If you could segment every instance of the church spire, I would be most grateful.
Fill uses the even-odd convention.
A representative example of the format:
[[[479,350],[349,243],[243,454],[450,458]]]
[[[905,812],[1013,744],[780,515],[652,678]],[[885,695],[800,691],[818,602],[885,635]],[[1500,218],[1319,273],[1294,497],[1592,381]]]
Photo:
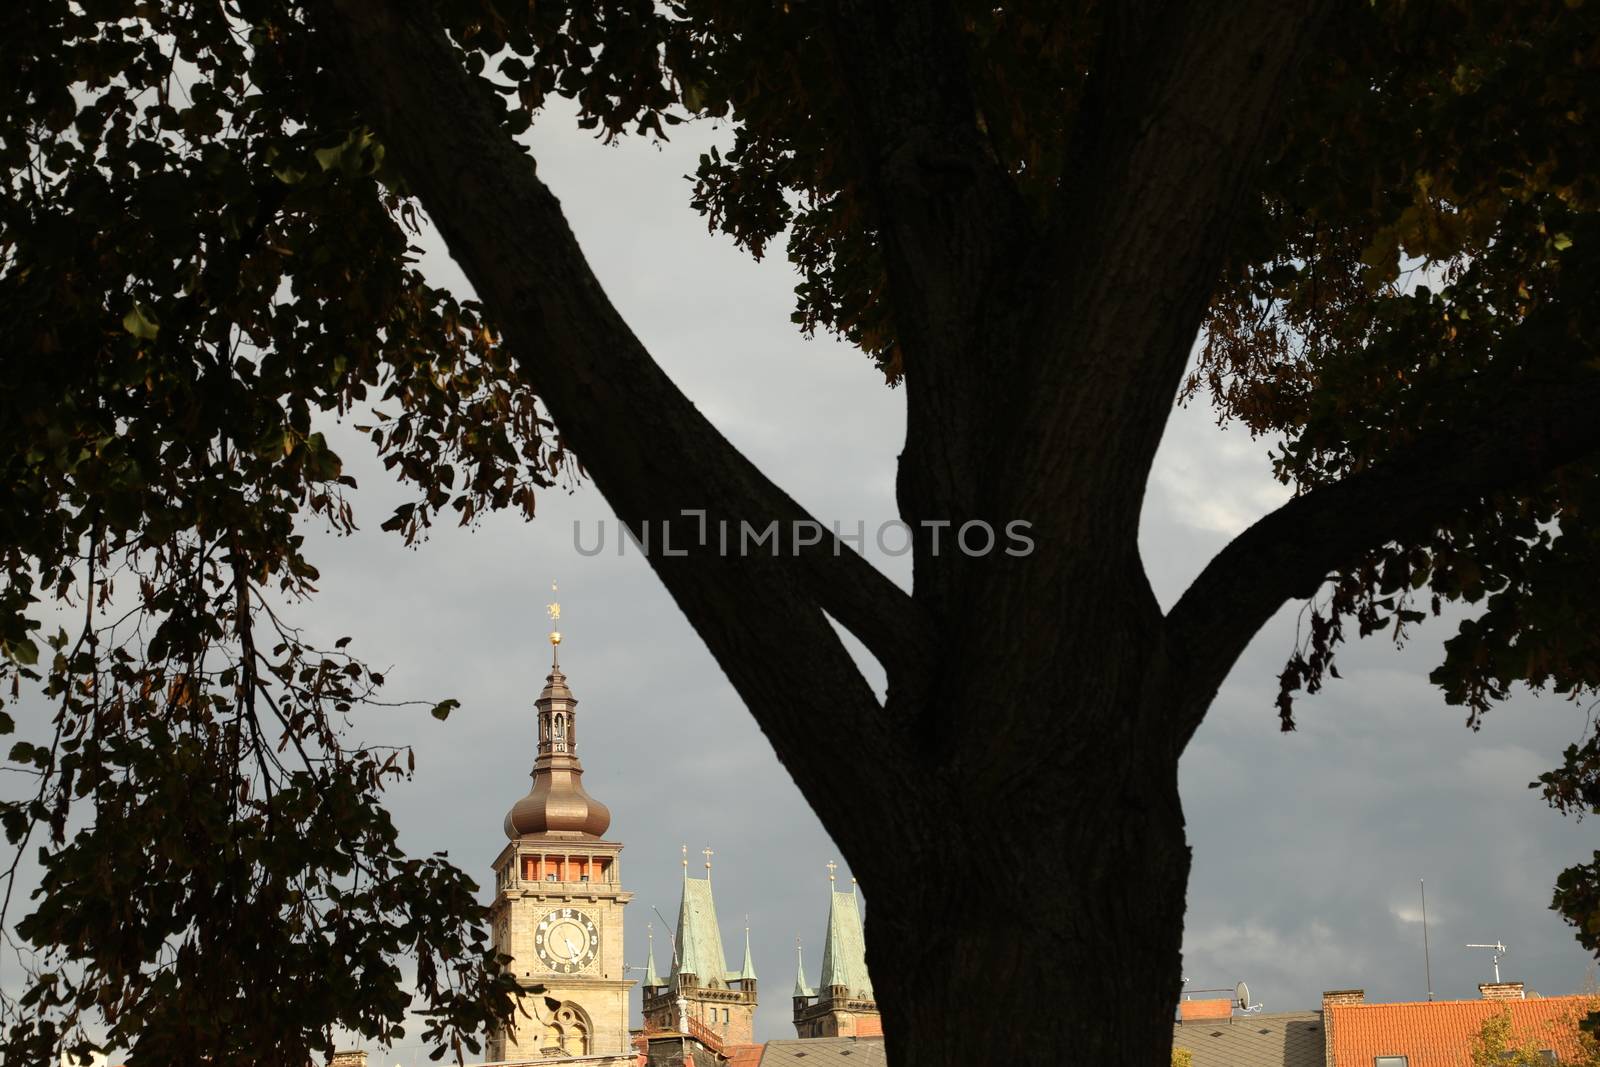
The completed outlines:
[[[694,974],[701,985],[709,987],[725,987],[729,978],[716,913],[709,874],[711,850],[705,849],[707,878],[690,877],[686,845],[683,850],[683,887],[677,931],[678,958],[674,974]]]
[[[538,728],[538,752],[532,773],[533,787],[507,814],[504,826],[507,836],[513,840],[532,834],[575,831],[593,837],[601,837],[610,826],[609,808],[588,794],[581,783],[583,768],[576,754],[575,699],[559,666],[558,651],[563,636],[555,626],[560,620],[561,604],[553,601],[546,607],[553,626],[548,636],[552,649],[552,664],[544,687],[536,701]]]
[[[747,914],[745,928],[744,959],[739,979],[747,981],[753,981],[757,978],[753,964],[751,951],[750,930]]]
[[[839,892],[836,887],[834,871],[837,865],[829,861],[830,905],[819,988],[843,987],[849,996],[873,999],[873,992],[870,977],[866,967],[864,934],[854,884],[850,892]]]
[[[659,977],[653,951],[653,924],[647,924],[647,936],[648,942],[646,976],[643,983],[646,988],[658,987],[664,984]]]
[[[814,995],[813,991],[806,984],[803,959],[803,951],[800,937],[796,936],[797,962],[797,976],[793,996],[797,998],[808,998]]]
[[[658,986],[645,988],[642,1006],[646,1030],[684,1030],[692,1020],[706,1026],[725,1046],[751,1044],[757,999],[757,986],[749,941],[748,916],[743,970],[729,970],[714,902],[710,875],[712,850],[704,849],[704,876],[690,870],[688,845],[682,846],[682,893],[675,934],[675,954],[671,971]]]

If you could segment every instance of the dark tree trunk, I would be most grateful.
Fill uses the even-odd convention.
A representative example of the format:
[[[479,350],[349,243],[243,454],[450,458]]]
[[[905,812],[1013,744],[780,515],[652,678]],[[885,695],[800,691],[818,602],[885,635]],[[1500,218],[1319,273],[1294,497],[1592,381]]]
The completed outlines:
[[[931,863],[905,864],[870,885],[868,956],[894,1063],[920,1066],[983,1063],[1130,1064],[1165,1067],[1169,1058],[1174,1008],[1178,994],[1184,893],[1189,863],[1174,789],[1168,789],[1159,810],[1123,811],[1123,805],[1088,803],[1095,816],[998,836],[986,828],[987,819],[952,827],[931,821],[920,832],[930,839]],[[904,842],[886,839],[884,846],[898,856]]]
[[[871,895],[867,950],[895,1065],[1058,1062],[1166,1067],[1176,1001],[1189,855],[1177,789],[1177,760],[1244,644],[1287,598],[1310,593],[1331,569],[1467,499],[1600,446],[1600,387],[1559,385],[1454,436],[1428,440],[1338,484],[1300,496],[1241,535],[1163,618],[1137,555],[1137,525],[1148,472],[1229,234],[1295,65],[1329,0],[1251,0],[1225,5],[1109,4],[1104,47],[1070,140],[1075,167],[1052,219],[1031,218],[975,130],[959,37],[942,5],[836,2],[833,52],[853,91],[859,155],[877,213],[906,361],[909,433],[898,486],[906,520],[1030,522],[1035,552],[974,558],[916,539],[914,598],[831,538],[784,556],[652,555],[651,564],[713,653]],[[377,130],[607,500],[629,525],[674,523],[676,546],[694,541],[681,509],[703,509],[709,522],[793,523],[809,516],[738,453],[670,382],[604,296],[552,196],[423,4],[332,0],[315,9],[355,110]],[[880,706],[831,627],[830,617],[861,639],[888,670],[890,700]],[[1431,491],[1408,492],[1420,470]]]
[[[1166,1067],[1179,990],[1184,906],[1190,861],[1177,785],[1179,753],[1163,619],[1141,573],[1121,549],[1099,548],[1080,534],[1076,539],[1042,534],[1034,556],[970,560],[981,606],[941,629],[948,642],[916,710],[887,709],[916,727],[915,819],[878,820],[865,812],[853,827],[831,826],[868,890],[868,955],[895,1063],[918,1065],[1062,1061]]]

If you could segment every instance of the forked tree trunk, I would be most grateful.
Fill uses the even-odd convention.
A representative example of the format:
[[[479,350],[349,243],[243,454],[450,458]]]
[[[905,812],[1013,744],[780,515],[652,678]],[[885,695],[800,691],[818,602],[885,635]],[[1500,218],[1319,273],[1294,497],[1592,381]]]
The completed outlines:
[[[1112,4],[1105,67],[1090,84],[1073,150],[1081,162],[1047,226],[1021,200],[975,124],[960,36],[945,5],[837,2],[833,45],[848,79],[907,361],[908,429],[898,501],[908,521],[1030,520],[1039,549],[1029,557],[936,555],[919,539],[914,599],[833,538],[777,556],[652,555],[651,565],[701,635],[868,890],[867,949],[895,1067],[1037,1062],[1167,1067],[1189,861],[1177,788],[1177,759],[1234,656],[1294,584],[1234,592],[1231,560],[1181,601],[1182,627],[1162,617],[1136,554],[1144,483],[1238,203],[1296,53],[1329,0],[1253,0],[1224,8]],[[604,296],[552,195],[424,3],[330,0],[313,8],[358,114],[376,128],[595,482],[624,523],[656,529],[693,508],[715,522],[793,523],[810,517],[725,440],[668,379]],[[859,636],[889,673],[889,702],[880,705],[828,620]],[[1300,583],[1326,573],[1323,556],[1305,551],[1280,568]]]

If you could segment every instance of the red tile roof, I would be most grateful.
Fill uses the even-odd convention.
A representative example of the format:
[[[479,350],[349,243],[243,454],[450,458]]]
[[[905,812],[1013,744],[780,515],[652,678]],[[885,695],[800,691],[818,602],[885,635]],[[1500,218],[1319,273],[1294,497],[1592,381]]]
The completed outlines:
[[[1578,1058],[1576,1022],[1596,1007],[1594,997],[1567,996],[1520,1000],[1488,1000],[1330,1005],[1327,1029],[1333,1045],[1333,1067],[1373,1067],[1375,1057],[1406,1055],[1408,1067],[1456,1067],[1470,1061],[1471,1048],[1484,1022],[1504,1010],[1512,1012],[1513,1040],[1531,1039],[1539,1049],[1552,1049],[1562,1063]]]
[[[724,1053],[728,1060],[728,1067],[758,1067],[765,1045],[760,1043],[750,1044],[730,1045],[725,1048]]]
[[[1211,1020],[1230,1019],[1232,1014],[1233,1000],[1225,998],[1219,999],[1191,1000],[1180,1001],[1180,1021],[1187,1022],[1202,1020]]]

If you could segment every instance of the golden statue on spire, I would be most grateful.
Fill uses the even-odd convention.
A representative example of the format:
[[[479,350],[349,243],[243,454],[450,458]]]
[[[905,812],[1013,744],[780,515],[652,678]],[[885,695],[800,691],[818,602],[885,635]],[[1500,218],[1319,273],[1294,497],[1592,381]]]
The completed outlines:
[[[553,624],[559,623],[561,612],[561,607],[558,601],[553,599],[546,607],[548,616]],[[558,629],[553,626],[549,638],[551,645],[557,645],[561,644],[561,635]],[[552,592],[553,598],[558,591],[557,583],[552,580]]]

